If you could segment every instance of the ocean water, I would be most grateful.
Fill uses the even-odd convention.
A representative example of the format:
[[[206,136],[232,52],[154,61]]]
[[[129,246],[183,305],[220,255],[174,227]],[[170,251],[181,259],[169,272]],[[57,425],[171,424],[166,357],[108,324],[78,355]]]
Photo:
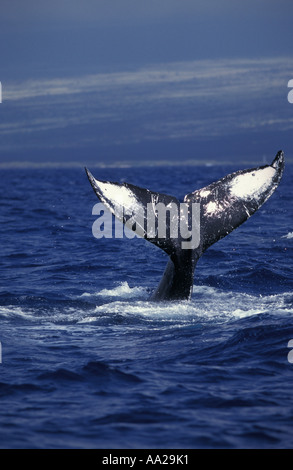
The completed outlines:
[[[290,361],[288,342],[293,338],[293,222],[293,167],[287,164],[279,189],[253,217],[227,237],[210,248],[198,263],[194,280],[194,291],[191,301],[157,303],[149,301],[150,294],[159,281],[168,258],[162,251],[141,239],[95,239],[92,234],[92,209],[97,200],[82,168],[1,169],[0,237],[1,242],[0,289],[0,448],[194,449],[201,448],[288,448],[293,446],[293,365]],[[89,168],[96,178],[125,181],[179,197],[238,169],[238,165],[222,166],[207,166],[144,168]]]

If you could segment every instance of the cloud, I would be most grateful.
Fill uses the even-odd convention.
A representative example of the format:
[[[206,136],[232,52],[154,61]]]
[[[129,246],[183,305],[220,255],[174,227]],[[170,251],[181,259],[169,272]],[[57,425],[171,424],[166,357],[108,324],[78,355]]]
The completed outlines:
[[[141,89],[156,90],[163,98],[179,98],[209,94],[219,95],[217,91],[218,85],[230,95],[246,89],[259,92],[269,87],[275,88],[285,81],[290,76],[293,59],[289,57],[277,58],[273,57],[260,59],[233,59],[199,60],[166,63],[143,67],[127,72],[102,73],[76,76],[71,78],[63,78],[28,80],[16,83],[10,82],[6,88],[5,96],[8,101],[12,100],[29,99],[38,97],[70,95],[85,93],[111,91],[126,88],[129,92]]]
[[[104,70],[122,70],[152,63],[156,63],[216,58],[238,58],[252,57],[256,58],[288,56],[292,55],[292,26],[293,4],[292,0],[254,0],[240,1],[222,0],[152,0],[146,1],[124,0],[53,0],[49,2],[42,0],[1,0],[0,17],[0,36],[1,80],[8,78],[40,77],[77,74],[80,69],[86,74],[100,72]]]
[[[0,126],[1,138],[0,150],[11,151],[26,148],[58,148],[117,147],[164,141],[197,141],[253,134],[258,132],[272,134],[293,129],[292,109],[287,100],[288,80],[291,76],[293,60],[289,58],[267,58],[262,60],[242,59],[228,59],[175,62],[140,68],[132,71],[94,74],[71,78],[45,79],[3,84],[2,122]]]

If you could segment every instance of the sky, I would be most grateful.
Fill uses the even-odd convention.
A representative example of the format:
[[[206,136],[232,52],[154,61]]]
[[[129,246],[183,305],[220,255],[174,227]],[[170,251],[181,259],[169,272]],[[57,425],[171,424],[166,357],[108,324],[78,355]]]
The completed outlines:
[[[210,162],[264,161],[272,159],[278,150],[283,149],[288,159],[293,158],[293,104],[288,101],[288,83],[293,77],[293,0],[198,0],[50,0],[1,0],[0,31],[0,81],[2,85],[2,102],[0,106],[0,165],[57,164],[97,165],[130,163],[135,164],[153,163]]]

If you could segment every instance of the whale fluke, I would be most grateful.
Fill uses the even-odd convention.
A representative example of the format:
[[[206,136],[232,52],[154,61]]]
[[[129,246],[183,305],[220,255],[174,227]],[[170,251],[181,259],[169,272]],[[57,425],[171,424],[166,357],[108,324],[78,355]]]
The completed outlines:
[[[121,221],[139,235],[162,249],[169,255],[169,260],[162,278],[151,298],[155,300],[175,300],[190,299],[192,292],[195,266],[198,260],[210,246],[230,233],[254,214],[273,193],[279,185],[284,169],[284,151],[279,151],[271,164],[234,172],[203,188],[194,191],[186,195],[182,203],[175,197],[155,192],[130,184],[96,180],[86,168],[86,173],[95,193],[107,208],[111,212]],[[165,232],[160,232],[159,226],[160,208],[165,208],[164,214],[166,223]],[[185,226],[185,236],[179,230],[176,237],[172,230]],[[192,235],[197,234],[196,243],[191,243]],[[192,224],[196,220],[197,225],[194,233]],[[153,226],[148,225],[151,219]]]
[[[158,233],[154,233],[154,231],[147,231],[147,224],[145,223],[148,211],[152,210],[155,221],[155,225],[158,218],[156,211],[159,203],[166,207],[179,208],[179,202],[177,198],[172,196],[167,195],[156,192],[127,183],[121,183],[96,180],[87,168],[85,168],[87,175],[95,193],[108,210],[115,215],[117,219],[126,224],[128,228],[135,230],[137,234],[163,249],[169,255],[176,251],[179,239],[175,238],[159,237]],[[130,222],[134,222],[131,227]]]

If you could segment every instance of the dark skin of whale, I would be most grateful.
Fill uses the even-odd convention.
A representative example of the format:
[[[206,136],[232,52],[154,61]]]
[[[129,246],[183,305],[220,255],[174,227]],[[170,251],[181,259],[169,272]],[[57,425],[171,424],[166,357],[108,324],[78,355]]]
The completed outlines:
[[[210,246],[230,233],[253,215],[269,198],[279,185],[284,169],[284,152],[279,150],[271,165],[265,165],[232,173],[207,186],[186,195],[184,201],[190,211],[193,209],[193,204],[199,204],[200,212],[198,227],[199,233],[199,245],[192,249],[184,248],[182,242],[186,241],[178,232],[178,237],[168,237],[160,238],[158,233],[149,234],[139,218],[138,213],[146,215],[146,209],[150,203],[154,205],[160,203],[178,208],[178,217],[182,217],[180,213],[180,203],[177,198],[156,192],[127,183],[120,183],[96,180],[86,168],[86,172],[94,192],[104,205],[120,220],[127,224],[130,217],[137,222],[131,227],[134,231],[140,225],[140,236],[164,250],[170,257],[160,283],[150,299],[156,301],[174,300],[187,300],[191,298],[193,286],[195,268],[198,260]],[[171,222],[167,220],[167,235]]]

